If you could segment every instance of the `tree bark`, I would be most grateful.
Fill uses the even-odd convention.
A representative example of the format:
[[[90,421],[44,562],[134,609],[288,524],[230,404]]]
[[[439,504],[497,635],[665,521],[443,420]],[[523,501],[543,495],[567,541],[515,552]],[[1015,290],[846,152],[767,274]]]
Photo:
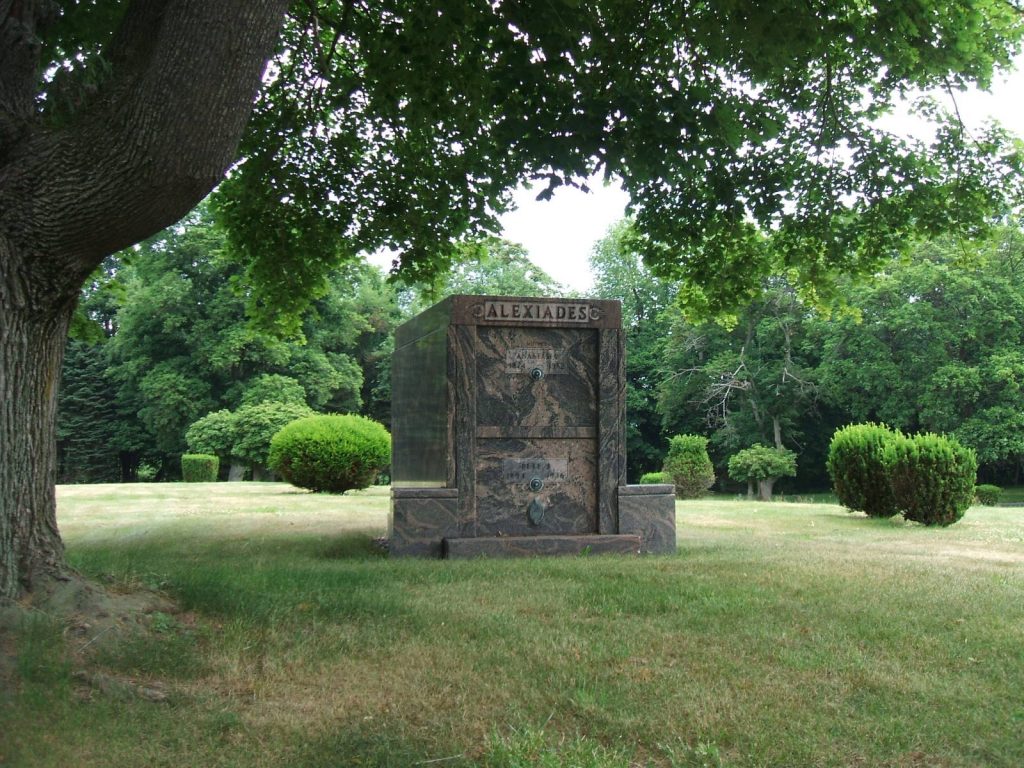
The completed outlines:
[[[37,575],[44,574],[61,578],[64,572],[64,549],[57,529],[55,506],[56,451],[56,404],[61,365],[73,301],[42,315],[10,306],[9,297],[13,294],[12,276],[7,268],[14,259],[0,240],[0,304],[3,310],[0,316],[0,492],[0,596],[12,597],[31,586]]]
[[[56,123],[34,109],[40,64],[36,33],[50,18],[52,2],[0,2],[0,146],[0,599],[14,599],[44,577],[64,577],[66,568],[55,515],[56,397],[68,325],[82,283],[103,258],[171,225],[203,198],[221,178],[233,160],[288,4],[285,0],[131,0],[104,54],[110,73],[73,114]]]
[[[758,480],[758,500],[763,501],[771,501],[772,499],[774,482],[778,479],[773,477],[771,478],[763,478]]]

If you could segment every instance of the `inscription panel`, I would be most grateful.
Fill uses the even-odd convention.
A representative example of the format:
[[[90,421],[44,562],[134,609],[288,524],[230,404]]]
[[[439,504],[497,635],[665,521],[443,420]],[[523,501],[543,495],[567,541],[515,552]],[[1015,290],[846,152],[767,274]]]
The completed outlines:
[[[566,350],[549,348],[510,348],[506,351],[505,370],[507,374],[530,374],[535,370],[539,370],[545,375],[562,375],[568,373],[568,362],[566,358]]]
[[[544,327],[580,327],[614,329],[621,328],[621,307],[619,301],[585,298],[565,298],[458,295],[445,300],[450,310],[451,323],[468,325],[532,325]]]
[[[597,532],[597,511],[596,507],[597,469],[596,439],[477,439],[476,485],[477,535],[486,536],[580,534]]]
[[[597,330],[583,329],[477,326],[476,331],[476,390],[478,427],[541,427],[553,429],[567,427],[594,427],[597,423]],[[518,361],[530,359],[520,354],[525,350],[540,350],[530,355],[534,359],[540,355],[557,364],[557,375],[548,375],[541,366],[519,366]],[[509,370],[509,360],[516,360],[514,372]],[[532,375],[533,368],[539,368],[544,375]]]
[[[502,475],[504,480],[509,483],[528,483],[533,479],[538,478],[546,483],[565,481],[568,475],[568,459],[536,458],[513,458],[502,460]]]

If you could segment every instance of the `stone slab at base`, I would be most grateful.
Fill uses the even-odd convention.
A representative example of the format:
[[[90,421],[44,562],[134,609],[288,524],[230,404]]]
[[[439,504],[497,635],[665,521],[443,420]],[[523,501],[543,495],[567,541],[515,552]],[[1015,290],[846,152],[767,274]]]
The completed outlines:
[[[450,558],[471,558],[481,556],[501,558],[558,555],[593,554],[639,554],[641,545],[640,535],[565,535],[561,536],[518,536],[455,538],[447,538],[444,542],[444,556]]]
[[[458,515],[458,489],[436,488],[403,488],[397,487],[392,489],[392,499],[388,533],[390,554],[394,556],[432,557],[439,558],[443,556],[442,542],[447,537],[457,537],[465,534],[464,526]]]
[[[674,486],[670,484],[653,484],[651,485],[626,485],[618,487],[619,530],[620,534],[634,534],[640,536],[642,543],[642,552],[646,554],[675,554],[677,550],[676,535]]]

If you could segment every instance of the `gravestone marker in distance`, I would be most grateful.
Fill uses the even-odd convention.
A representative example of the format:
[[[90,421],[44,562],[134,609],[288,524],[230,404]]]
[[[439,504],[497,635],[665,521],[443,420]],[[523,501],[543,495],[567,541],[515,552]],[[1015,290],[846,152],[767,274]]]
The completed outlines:
[[[625,486],[625,381],[620,302],[603,300],[474,296],[451,296],[397,328],[392,367],[392,494],[389,540],[391,554],[448,557],[625,552],[675,552],[674,489],[669,485]]]

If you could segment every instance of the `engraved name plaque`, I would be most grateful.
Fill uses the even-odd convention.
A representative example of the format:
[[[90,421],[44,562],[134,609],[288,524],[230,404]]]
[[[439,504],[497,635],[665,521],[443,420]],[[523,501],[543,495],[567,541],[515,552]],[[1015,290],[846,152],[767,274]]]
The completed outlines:
[[[512,483],[528,483],[535,477],[547,482],[563,481],[567,478],[568,468],[568,458],[507,458],[502,460],[502,468],[503,480]]]
[[[504,323],[529,322],[587,323],[600,319],[601,313],[599,308],[588,303],[574,302],[556,302],[548,303],[508,300],[487,300],[477,307],[474,314],[482,321]]]
[[[541,369],[546,375],[563,374],[567,372],[566,352],[562,349],[540,348],[511,348],[506,351],[505,372],[511,374],[528,374],[535,368]]]

